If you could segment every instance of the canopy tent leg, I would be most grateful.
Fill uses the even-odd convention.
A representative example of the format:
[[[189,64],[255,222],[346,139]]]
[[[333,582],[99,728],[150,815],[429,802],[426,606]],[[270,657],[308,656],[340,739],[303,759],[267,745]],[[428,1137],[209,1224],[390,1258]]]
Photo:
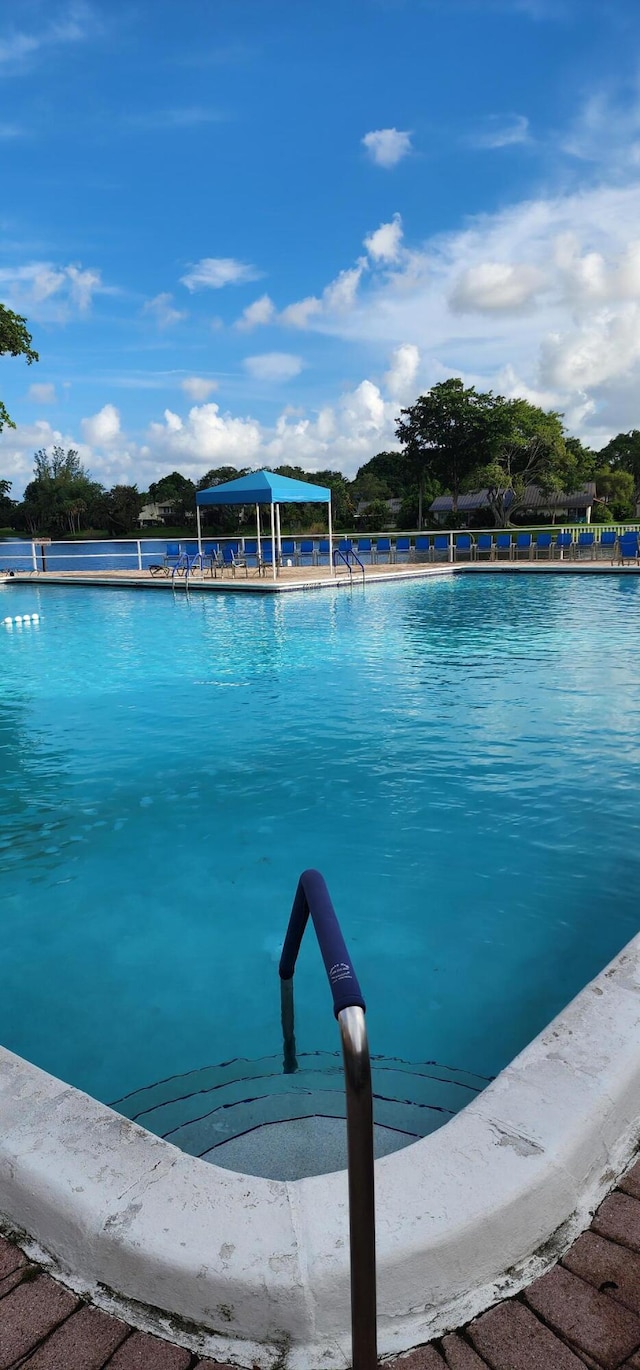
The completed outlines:
[[[197,530],[198,552],[201,557],[202,554],[202,546],[201,523],[201,519],[200,506],[196,504]]]
[[[330,572],[333,565],[333,544],[332,521],[332,509],[331,500],[329,500],[327,505],[328,509],[328,527],[329,549],[329,560]]]
[[[256,504],[257,537],[257,555],[258,571],[260,574],[261,562],[261,532],[260,509],[260,505]]]
[[[275,533],[275,529],[274,506],[272,502],[270,506],[271,520],[271,533],[272,555],[273,577],[274,582],[277,578],[276,544]]]
[[[277,547],[278,563],[280,567],[282,564],[281,527],[280,522],[280,507],[278,503],[275,506],[276,530]]]

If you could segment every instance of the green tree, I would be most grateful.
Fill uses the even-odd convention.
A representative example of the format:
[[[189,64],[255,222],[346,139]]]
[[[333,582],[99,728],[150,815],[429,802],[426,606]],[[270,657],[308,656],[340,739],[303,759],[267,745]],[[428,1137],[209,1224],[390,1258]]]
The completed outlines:
[[[54,446],[50,454],[45,448],[35,453],[35,477],[26,487],[23,504],[18,509],[19,523],[33,533],[77,533],[83,524],[90,527],[94,520],[94,513],[104,493],[102,485],[92,479],[81,463],[77,451],[73,449],[64,450],[61,446]]]
[[[154,503],[171,503],[174,516],[178,522],[183,522],[187,516],[193,516],[195,509],[195,499],[196,487],[194,483],[176,470],[149,486],[149,495]]]
[[[457,515],[459,498],[471,475],[478,467],[488,464],[494,450],[495,436],[495,412],[498,401],[491,393],[477,392],[474,387],[465,388],[461,378],[452,378],[436,385],[411,406],[402,410],[396,425],[396,436],[402,444],[419,488],[419,526],[422,526],[422,508],[427,476],[452,493],[453,513]]]
[[[393,524],[393,517],[384,499],[374,499],[367,507],[359,521],[359,527],[366,532],[374,532],[383,530]]]
[[[633,477],[634,487],[634,504],[640,503],[640,430],[634,429],[626,433],[618,433],[598,454],[598,462],[610,467],[615,471],[625,471]]]
[[[378,498],[404,498],[417,491],[416,475],[406,453],[402,451],[384,451],[377,454],[366,463],[360,467],[352,484],[352,491],[357,500],[372,500]]]
[[[27,328],[27,322],[25,318],[17,314],[0,304],[0,356],[9,355],[13,357],[24,356],[28,365],[39,360],[39,356],[32,346],[32,338]],[[0,433],[5,425],[15,428],[15,424],[0,399]]]
[[[593,454],[576,439],[566,439],[561,415],[553,411],[546,411],[524,399],[505,399],[496,397],[491,420],[491,456],[486,464],[479,464],[474,474],[474,482],[478,488],[486,488],[496,526],[505,528],[518,509],[526,505],[526,488],[535,485],[545,493],[567,493],[581,487],[593,472]]]
[[[122,536],[136,530],[138,517],[142,504],[141,496],[135,485],[117,484],[104,497],[104,518],[109,532],[116,536]]]
[[[0,526],[9,526],[17,508],[17,503],[10,498],[10,492],[12,484],[11,480],[0,479]]]
[[[594,478],[596,485],[596,494],[600,508],[605,507],[611,511],[611,517],[620,520],[632,518],[634,514],[634,478],[631,472],[620,468],[615,469],[609,466],[598,467],[594,474]]]

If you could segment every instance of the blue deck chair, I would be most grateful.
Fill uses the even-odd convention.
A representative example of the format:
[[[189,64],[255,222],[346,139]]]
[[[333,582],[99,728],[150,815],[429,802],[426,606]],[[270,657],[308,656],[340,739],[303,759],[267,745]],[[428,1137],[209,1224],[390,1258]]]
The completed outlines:
[[[366,557],[370,563],[373,561],[372,550],[372,542],[370,538],[358,538],[357,545],[357,553],[361,558]]]
[[[595,533],[591,530],[579,532],[577,546],[575,550],[575,555],[579,557],[584,557],[588,556],[593,559],[595,552]]]
[[[532,537],[531,533],[525,532],[517,533],[516,539],[515,556],[520,559],[526,554],[526,558],[530,558],[532,554]]]
[[[352,539],[346,538],[341,538],[338,544],[338,549],[344,554],[351,552],[353,549],[353,543]]]
[[[496,559],[511,559],[513,551],[512,539],[510,533],[498,533],[496,537],[496,542],[495,555]]]
[[[328,565],[329,562],[330,552],[330,545],[328,537],[327,539],[320,539],[319,543],[317,557],[318,555],[318,565],[322,564],[323,558],[325,558]]]
[[[182,555],[180,544],[175,542],[167,542],[166,549],[163,561],[163,564],[167,571],[175,569],[177,564],[180,560]]]
[[[573,534],[569,532],[561,533],[558,534],[555,545],[555,550],[559,556],[562,553],[567,553],[571,556],[573,544]]]
[[[450,543],[448,534],[436,534],[434,537],[432,553],[433,560],[448,560],[449,556],[449,549]]]
[[[375,553],[375,559],[378,563],[381,554],[386,557],[387,561],[391,562],[392,557],[391,546],[391,542],[389,537],[382,536],[377,538]]]
[[[411,549],[411,541],[410,537],[402,536],[398,536],[395,540],[395,544],[394,561],[405,560],[409,560]]]
[[[461,557],[466,557],[471,561],[474,546],[473,539],[469,533],[458,533],[454,540],[454,553],[456,561]]]
[[[600,539],[596,545],[596,555],[604,557],[613,557],[616,541],[617,543],[617,533],[612,529],[603,529],[600,535]]]
[[[480,559],[481,555],[491,559],[493,555],[493,535],[489,533],[481,533],[477,535],[476,544],[476,549],[475,551],[476,559]]]
[[[282,539],[281,542],[282,562],[286,565],[286,563],[289,559],[295,565],[297,565],[297,555],[295,541],[292,539]]]
[[[305,559],[309,560],[310,564],[314,564],[316,559],[316,552],[314,543],[312,539],[303,539],[300,544],[299,559],[299,564],[304,564]]]
[[[244,568],[246,576],[248,576],[248,567],[246,557],[240,554],[237,542],[236,544],[223,544],[221,551],[221,569],[224,570],[230,569],[234,577],[238,568]]]
[[[542,532],[537,535],[534,551],[535,558],[539,558],[543,555],[550,559],[552,552],[552,534],[548,532]]]
[[[414,548],[415,554],[419,554],[418,559],[422,562],[426,557],[430,556],[431,550],[431,545],[430,538],[425,535],[416,535]]]
[[[617,559],[622,565],[626,560],[639,562],[640,557],[639,536],[638,532],[633,531],[629,531],[621,534],[618,539],[617,546]]]
[[[203,562],[204,566],[209,566],[211,575],[213,576],[219,559],[219,547],[217,543],[216,542],[203,544]]]

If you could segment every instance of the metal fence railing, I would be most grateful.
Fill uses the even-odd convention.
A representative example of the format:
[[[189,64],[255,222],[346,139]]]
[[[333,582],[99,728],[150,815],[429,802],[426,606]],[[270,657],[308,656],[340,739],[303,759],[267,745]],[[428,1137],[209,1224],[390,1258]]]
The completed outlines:
[[[561,558],[577,556],[613,557],[615,540],[623,534],[640,531],[640,521],[597,525],[551,525],[505,530],[487,529],[451,531],[433,529],[422,532],[339,535],[335,545],[349,559],[351,552],[365,565],[422,561],[457,561],[487,554],[496,558],[549,555]],[[148,572],[153,566],[162,565],[169,549],[179,547],[181,554],[197,550],[196,536],[173,540],[162,537],[112,540],[75,540],[6,539],[0,542],[0,570],[31,574],[46,572]],[[329,543],[327,537],[295,535],[282,540],[282,562],[284,566],[330,566]],[[203,535],[202,545],[204,549],[232,547],[251,565],[258,562],[256,540],[249,537],[210,538]],[[519,545],[528,538],[529,547]]]

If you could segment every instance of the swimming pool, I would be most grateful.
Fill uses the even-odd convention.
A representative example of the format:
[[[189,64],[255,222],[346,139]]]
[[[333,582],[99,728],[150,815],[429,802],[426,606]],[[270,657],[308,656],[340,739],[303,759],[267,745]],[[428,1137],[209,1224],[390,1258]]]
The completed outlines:
[[[436,1061],[485,1077],[495,1074],[636,931],[639,682],[635,663],[640,587],[635,578],[588,583],[571,577],[502,579],[485,576],[290,597],[156,596],[138,592],[5,586],[0,615],[39,611],[38,627],[2,629],[0,887],[4,912],[0,1041],[19,1054],[106,1101],[172,1075],[237,1057],[260,1058],[279,1051],[278,954],[299,872],[312,864],[324,871],[366,995],[372,1051],[417,1062]],[[336,1033],[316,948],[308,939],[297,972],[297,1038],[303,1051],[334,1051]]]

